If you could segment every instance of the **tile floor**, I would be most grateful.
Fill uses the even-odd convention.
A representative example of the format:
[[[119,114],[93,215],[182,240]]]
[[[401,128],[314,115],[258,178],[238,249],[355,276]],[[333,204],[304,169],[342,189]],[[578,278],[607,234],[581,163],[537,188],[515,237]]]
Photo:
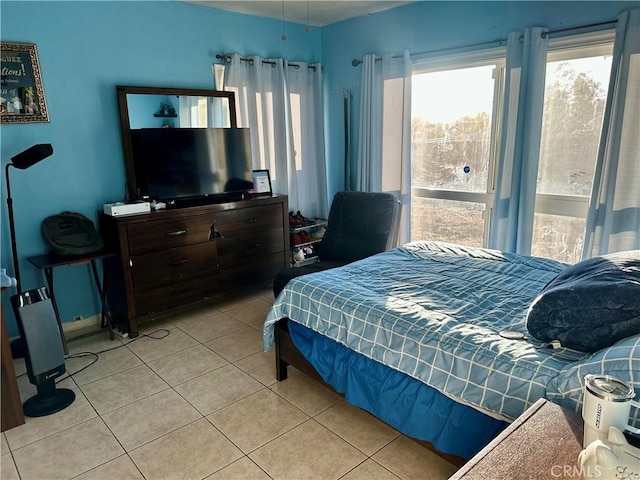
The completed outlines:
[[[262,352],[262,323],[274,297],[268,285],[224,303],[212,304],[140,326],[143,332],[160,337],[168,330],[171,334],[161,339],[141,337],[134,341],[109,340],[107,333],[68,342],[70,353],[100,352],[98,362],[59,383],[59,387],[73,389],[77,400],[63,411],[45,417],[27,418],[25,424],[2,433],[0,475],[3,480],[16,479],[217,479],[445,479],[455,472],[455,467],[368,414],[344,402],[341,397],[292,367],[287,381],[276,382],[274,352]],[[91,362],[91,357],[67,358],[67,371],[74,372]],[[17,379],[23,400],[36,393],[24,374]],[[24,373],[24,361],[16,360],[17,375]]]

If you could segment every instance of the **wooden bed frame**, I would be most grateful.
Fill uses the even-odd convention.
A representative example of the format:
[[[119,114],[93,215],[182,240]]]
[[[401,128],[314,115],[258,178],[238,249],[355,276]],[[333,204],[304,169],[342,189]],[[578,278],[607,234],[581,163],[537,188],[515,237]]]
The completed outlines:
[[[320,375],[311,364],[306,359],[294,344],[288,329],[288,319],[282,319],[275,324],[275,330],[276,377],[279,382],[287,379],[287,367],[290,365],[310,376],[324,385],[335,391],[331,385],[325,382]],[[460,467],[468,461],[461,457],[455,455],[444,453],[439,451],[429,442],[413,438],[411,439],[433,452],[455,466]]]

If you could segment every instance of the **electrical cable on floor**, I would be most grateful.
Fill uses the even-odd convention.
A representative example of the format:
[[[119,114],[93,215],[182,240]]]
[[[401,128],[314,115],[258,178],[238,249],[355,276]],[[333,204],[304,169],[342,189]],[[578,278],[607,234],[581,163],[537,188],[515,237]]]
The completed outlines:
[[[99,357],[98,353],[90,352],[77,352],[79,353],[68,355],[65,360],[69,358],[80,358],[90,356],[94,356],[93,361],[76,372],[70,373],[67,370],[66,374],[59,378],[55,383],[57,384],[61,381],[65,380],[70,377],[86,369],[94,364],[98,361]],[[114,348],[119,348],[118,346]]]
[[[171,334],[170,330],[162,328],[154,331],[148,334],[138,333],[138,335],[126,343],[123,343],[117,346],[106,349],[96,352],[80,352],[69,355],[65,358],[65,361],[70,358],[82,358],[82,357],[94,355],[95,357],[93,361],[79,370],[72,373],[67,372],[67,375],[62,377],[56,381],[56,384],[88,368],[97,362],[99,358],[99,354],[109,352],[129,345],[142,337],[146,337],[158,340],[164,339]],[[160,337],[152,336],[158,332],[164,332],[165,334]]]
[[[93,361],[80,369],[72,373],[68,372],[60,378],[56,380],[56,384],[85,370],[97,362],[99,358],[99,354],[109,352],[129,345],[139,339],[145,337],[151,338],[157,340],[163,339],[170,335],[170,329],[160,328],[148,334],[140,333],[135,337],[131,339],[126,343],[122,343],[116,346],[96,352],[79,352],[68,355],[64,358],[65,361],[72,358],[80,358],[92,356],[94,357]],[[163,332],[165,334],[159,337],[153,335],[159,332]],[[15,377],[18,378],[27,374],[26,372]]]

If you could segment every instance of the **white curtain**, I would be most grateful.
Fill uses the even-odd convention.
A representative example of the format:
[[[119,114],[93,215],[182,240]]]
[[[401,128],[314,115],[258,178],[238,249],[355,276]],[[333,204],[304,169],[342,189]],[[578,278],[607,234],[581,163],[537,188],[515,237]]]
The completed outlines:
[[[213,97],[208,99],[207,104],[207,127],[230,127],[229,109],[226,103],[220,98]]]
[[[381,63],[376,65],[376,54],[363,56],[361,79],[361,93],[359,122],[357,168],[356,189],[360,191],[381,191],[382,179],[382,138],[383,120],[382,116],[383,106],[383,84]]]
[[[230,123],[228,106],[219,98],[208,98],[203,106],[199,101],[205,97],[189,96],[180,96],[178,100],[179,127],[184,128],[197,128],[228,127]],[[201,109],[205,109],[205,117],[201,120]]]
[[[230,64],[225,68],[224,89],[236,92],[238,127],[250,127],[253,163],[254,169],[269,169],[274,193],[288,194],[289,210],[299,211],[306,217],[327,217],[327,197],[322,108],[322,73],[320,64],[309,65],[298,61],[291,67],[285,59],[265,59],[255,56],[243,61],[239,54],[232,54]]]
[[[225,128],[231,126],[231,121],[229,112],[230,110],[228,104],[220,98],[209,98],[209,109],[208,116],[209,126],[216,127],[221,127]],[[225,66],[222,64],[213,64],[213,70],[214,88],[217,90],[224,90],[224,80]]]
[[[385,54],[380,61],[376,62],[376,55],[364,55],[362,69],[358,144],[356,188],[362,191],[380,191],[394,193],[402,204],[400,222],[398,243],[403,244],[411,240],[410,222],[411,206],[411,80],[412,74],[410,52],[406,49],[402,55]]]
[[[618,17],[610,82],[605,110],[591,198],[587,217],[583,258],[625,250],[640,249],[640,183],[640,9],[624,12]]]
[[[225,64],[213,64],[213,74],[214,88],[217,90],[224,90],[224,86]]]
[[[491,230],[489,234],[489,247],[511,252],[529,255],[531,250],[542,119],[546,66],[546,57],[548,40],[541,35],[547,30],[539,27],[525,29],[524,34],[516,32],[509,33],[507,45],[505,90],[502,125],[502,136],[500,144],[496,188],[492,213]]]
[[[198,97],[182,95],[178,100],[179,126],[183,128],[194,128],[198,127]]]
[[[298,67],[287,67],[287,81],[290,105],[291,129],[295,151],[295,169],[290,172],[295,174],[296,197],[295,202],[306,217],[306,212],[326,219],[328,211],[324,133],[322,86],[322,73],[320,64],[310,65],[303,62],[295,62]],[[289,201],[292,204],[291,195]]]

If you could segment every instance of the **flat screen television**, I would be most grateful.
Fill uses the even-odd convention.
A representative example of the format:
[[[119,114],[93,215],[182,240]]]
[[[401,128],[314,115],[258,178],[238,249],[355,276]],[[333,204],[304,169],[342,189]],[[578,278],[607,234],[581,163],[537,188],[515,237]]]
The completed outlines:
[[[171,205],[182,203],[205,203],[227,198],[253,189],[250,137],[248,128],[145,128],[131,130],[131,142],[135,167],[136,183],[141,197],[166,202]]]

